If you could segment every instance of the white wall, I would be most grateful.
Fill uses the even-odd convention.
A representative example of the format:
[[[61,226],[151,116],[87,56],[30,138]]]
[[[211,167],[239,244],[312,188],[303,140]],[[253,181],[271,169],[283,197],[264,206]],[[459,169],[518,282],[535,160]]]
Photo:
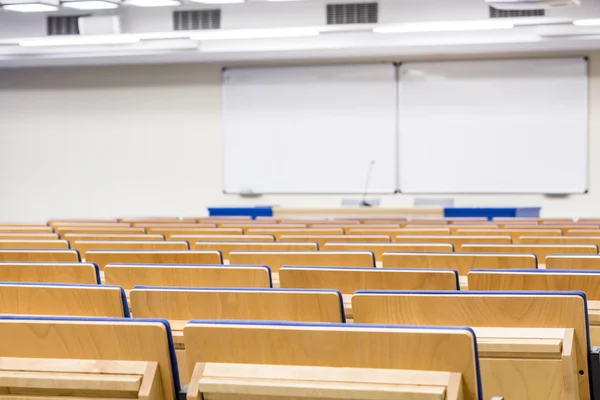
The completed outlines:
[[[0,220],[45,220],[52,217],[107,217],[119,215],[204,215],[207,206],[246,203],[276,204],[286,206],[339,206],[341,196],[267,196],[257,199],[246,199],[222,194],[222,164],[220,130],[220,66],[205,64],[44,69],[0,70]],[[590,59],[590,182],[588,194],[561,198],[548,198],[536,195],[508,196],[456,196],[456,205],[541,205],[545,216],[600,216],[600,85],[600,52]],[[409,206],[413,204],[412,196],[395,195],[383,198],[383,206]]]

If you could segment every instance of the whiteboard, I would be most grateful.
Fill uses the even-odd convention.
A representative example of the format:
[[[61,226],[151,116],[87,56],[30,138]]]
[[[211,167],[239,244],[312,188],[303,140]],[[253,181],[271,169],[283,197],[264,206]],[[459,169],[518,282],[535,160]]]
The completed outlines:
[[[583,193],[587,191],[588,139],[588,84],[587,61],[582,58],[561,58],[557,59],[538,59],[405,63],[400,66],[398,85],[399,141],[399,190],[404,193],[531,193],[560,194]]]
[[[396,69],[392,63],[278,67],[235,68],[223,70],[223,119],[224,185],[225,193],[364,193],[369,166],[374,161],[370,183],[368,189],[369,193],[393,193],[397,185]]]

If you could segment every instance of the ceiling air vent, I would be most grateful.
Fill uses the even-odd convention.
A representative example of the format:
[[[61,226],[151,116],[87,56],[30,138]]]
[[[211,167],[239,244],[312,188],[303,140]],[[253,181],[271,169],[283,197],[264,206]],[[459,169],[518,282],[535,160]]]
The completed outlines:
[[[60,35],[80,35],[79,26],[79,19],[83,15],[76,15],[74,16],[47,16],[47,35],[51,36]]]
[[[178,31],[183,30],[220,29],[221,21],[221,9],[212,9],[210,10],[200,10],[178,11],[173,11],[173,22],[174,30]]]
[[[337,4],[327,4],[327,25],[350,24],[378,23],[378,3],[372,2],[374,3],[359,3]]]
[[[507,18],[530,17],[541,17],[545,16],[545,9],[500,9],[489,6],[489,12],[490,18]]]

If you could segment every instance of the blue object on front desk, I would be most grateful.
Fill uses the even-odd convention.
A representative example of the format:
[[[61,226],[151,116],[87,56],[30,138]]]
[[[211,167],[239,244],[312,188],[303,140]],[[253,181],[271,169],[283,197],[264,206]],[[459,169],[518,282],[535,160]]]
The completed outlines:
[[[541,209],[541,207],[464,207],[450,207],[444,209],[444,218],[452,218],[485,217],[491,220],[496,217],[505,218],[539,218]]]
[[[209,207],[208,209],[210,217],[217,216],[222,216],[226,217],[237,216],[248,216],[253,218],[251,219],[256,219],[256,217],[273,217],[273,206],[251,206],[249,207]]]

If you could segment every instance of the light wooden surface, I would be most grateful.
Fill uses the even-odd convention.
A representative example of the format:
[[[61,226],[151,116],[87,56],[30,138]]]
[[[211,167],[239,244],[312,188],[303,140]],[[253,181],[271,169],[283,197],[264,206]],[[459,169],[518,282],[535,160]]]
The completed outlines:
[[[161,241],[157,240],[147,241],[136,240],[132,241],[123,241],[111,240],[103,241],[81,240],[72,241],[72,248],[77,249],[84,258],[87,252],[91,250],[177,250],[182,251],[189,250],[188,243],[185,241]]]
[[[415,247],[415,244],[411,243],[343,243],[327,242],[322,248],[322,250],[331,251],[370,251],[374,253],[377,261],[382,261],[383,253],[394,252],[421,251],[452,251],[452,248],[445,244],[440,247],[438,244],[433,244],[435,248],[421,247]]]
[[[365,220],[380,219],[391,219],[396,220],[401,218],[412,217],[443,218],[444,211],[444,207],[408,207],[404,208],[392,207],[337,207],[321,208],[312,207],[298,208],[278,207],[273,209],[273,217],[290,219],[295,218],[325,218],[346,219],[348,218]]]
[[[215,228],[218,226],[213,223],[200,223],[178,222],[179,223],[171,222],[134,222],[132,225],[135,227],[141,227],[146,229],[153,228],[159,229],[164,228]]]
[[[461,276],[466,276],[471,269],[535,269],[537,265],[536,258],[533,254],[492,254],[444,253],[425,253],[421,254],[407,253],[386,253],[382,259],[382,264],[383,268],[425,268],[448,269],[457,270]]]
[[[246,234],[257,235],[257,234],[262,235],[266,234],[275,236],[275,237],[278,242],[283,235],[343,235],[345,231],[341,228],[326,228],[318,229],[308,228],[286,229],[278,228],[250,228],[246,229]]]
[[[463,377],[465,399],[476,400],[478,396],[474,348],[474,338],[471,332],[464,330],[441,330],[394,328],[357,328],[349,327],[248,325],[188,324],[184,329],[188,370],[192,371],[197,362],[237,363],[244,364],[263,364],[328,367],[373,368],[428,371],[445,371],[460,372]]]
[[[521,236],[518,243],[525,244],[563,244],[567,245],[590,244],[600,246],[600,236]]]
[[[118,218],[119,222],[136,223],[179,223],[181,220],[177,217],[162,217],[124,217]]]
[[[546,245],[524,244],[503,245],[491,244],[466,244],[461,246],[461,251],[466,252],[483,252],[506,253],[517,253],[536,254],[539,263],[543,263],[547,256],[553,254],[598,254],[598,247],[594,245]]]
[[[26,262],[21,263],[15,262],[0,262],[0,282],[31,282],[62,283],[85,284],[97,284],[98,283],[94,265],[90,263],[72,263],[40,262],[36,263]]]
[[[64,239],[71,241],[81,240],[86,241],[154,241],[160,241],[164,240],[164,236],[157,234],[97,234],[75,233],[69,233],[64,235],[63,234]]]
[[[190,245],[193,250],[195,245],[198,241],[220,242],[227,242],[231,241],[236,242],[246,241],[261,242],[274,242],[276,238],[272,235],[245,235],[239,234],[237,235],[171,235],[170,238],[172,240],[183,240],[187,241]]]
[[[232,251],[229,256],[229,264],[259,265],[267,265],[271,268],[272,272],[278,272],[282,266],[286,265],[295,266],[328,266],[351,267],[375,267],[375,260],[373,254],[369,252],[335,252],[331,251],[307,252],[268,252]]]
[[[485,236],[450,235],[446,236],[440,235],[420,235],[416,236],[398,235],[392,240],[395,242],[406,242],[429,243],[450,243],[454,245],[456,250],[460,246],[465,243],[511,243],[511,237],[507,235]]]
[[[131,305],[135,318],[164,318],[172,320],[186,320],[199,319],[212,320],[219,319],[252,320],[272,320],[306,322],[324,322],[339,323],[343,322],[341,297],[336,291],[318,292],[302,290],[292,291],[280,291],[271,289],[255,290],[187,290],[182,288],[176,290],[153,288],[133,289],[130,293]]]
[[[364,289],[377,290],[457,290],[457,279],[453,271],[413,270],[372,269],[328,268],[323,267],[319,268],[284,267],[279,271],[280,288],[288,288],[335,289],[345,294],[352,294],[356,291]]]
[[[0,233],[35,233],[39,234],[44,233],[53,233],[53,228],[48,226],[41,226],[43,227],[35,226],[0,226]]]
[[[35,227],[44,227],[49,226],[45,223],[25,222],[0,222],[0,227],[9,226],[7,227],[14,226]]]
[[[1,284],[0,289],[0,314],[60,315],[69,316],[124,317],[124,307],[120,288],[99,285],[86,287],[82,286],[38,285]]]
[[[390,400],[406,399],[431,400],[464,400],[461,373],[359,368],[349,368],[263,365],[251,364],[197,363],[187,395],[187,400],[208,400],[216,398],[223,400],[240,400],[259,397],[264,398],[302,398],[308,400],[324,399],[333,400],[345,400],[351,398]]]
[[[160,375],[163,387],[163,400],[174,400],[175,390],[170,360],[166,329],[163,324],[156,322],[143,322],[132,320],[128,322],[105,322],[101,323],[80,321],[46,321],[0,320],[0,329],[0,357],[35,358],[55,358],[81,360],[158,361]]]
[[[102,271],[108,263],[127,264],[206,264],[222,264],[222,258],[220,252],[216,251],[161,251],[157,250],[121,251],[89,250],[86,254],[86,261],[97,263]]]
[[[425,236],[432,235],[439,235],[446,236],[451,234],[450,228],[403,228],[405,229],[393,230],[388,230],[390,236],[393,237],[400,235],[418,236],[427,235]]]
[[[584,291],[588,300],[600,301],[600,271],[597,273],[580,273],[574,270],[572,273],[542,272],[481,271],[471,271],[468,276],[469,290],[493,290],[498,291],[505,290],[522,291],[526,290],[543,291]]]
[[[238,242],[207,242],[199,241],[194,244],[194,250],[216,250],[221,251],[224,259],[228,259],[231,251],[317,251],[319,246],[315,243],[301,243],[261,242],[246,241]]]
[[[12,233],[0,232],[0,240],[59,240],[59,235],[55,233]]]
[[[107,234],[144,234],[145,232],[144,228],[124,227],[80,227],[67,226],[63,227],[57,227],[55,231],[62,236],[68,233],[84,233]]]
[[[414,325],[467,326],[498,328],[504,327],[517,328],[574,328],[576,368],[572,371],[578,378],[580,399],[590,399],[589,374],[587,359],[587,330],[584,298],[573,295],[488,295],[418,294],[359,294],[352,297],[352,304],[355,323],[403,324]],[[556,383],[552,380],[529,382],[530,387],[537,387],[538,391],[534,391],[520,398],[536,399],[553,398],[540,388],[550,388]],[[527,369],[521,363],[521,374]]]
[[[310,228],[320,229],[335,228],[342,228],[345,233],[350,233],[350,229],[355,229],[359,227],[365,229],[400,229],[400,224],[353,224],[341,223],[337,224],[331,223],[326,224],[310,224]]]
[[[561,229],[542,229],[536,226],[535,226],[530,229],[507,229],[503,228],[493,229],[485,228],[487,229],[466,229],[461,227],[453,233],[457,235],[509,235],[512,237],[513,243],[518,243],[519,238],[523,235],[555,236],[563,235]]]
[[[80,262],[79,253],[75,250],[69,250],[65,249],[53,250],[19,249],[15,250],[11,249],[0,249],[0,262]]]
[[[60,224],[87,223],[119,223],[119,220],[115,218],[92,219],[86,219],[70,218],[64,219],[52,219],[48,220],[48,224],[51,225]]]
[[[65,240],[31,240],[9,239],[0,240],[0,248],[7,249],[69,249],[69,242]]]
[[[150,233],[157,234],[161,234],[170,240],[173,235],[199,235],[203,234],[210,235],[216,234],[223,235],[239,235],[243,234],[242,228],[230,228],[226,229],[220,228],[149,228],[148,231]]]
[[[110,228],[127,228],[132,226],[128,223],[116,222],[63,222],[57,221],[59,222],[52,223],[52,227],[56,228],[75,227],[83,227]]]
[[[313,242],[318,243],[320,249],[328,242],[390,242],[391,240],[390,236],[386,235],[356,235],[352,234],[342,235],[289,235],[285,234],[280,236],[278,240],[282,242]]]
[[[600,236],[600,229],[577,229],[573,228],[571,229],[567,229],[565,233],[566,236]]]
[[[553,255],[548,255],[545,259],[546,269],[571,270],[600,270],[600,256],[596,255],[563,255],[555,254]]]
[[[129,291],[136,285],[163,286],[202,287],[249,288],[271,288],[271,283],[268,268],[256,266],[208,266],[186,265],[123,265],[115,264],[106,266],[104,273],[106,284],[118,285]]]

